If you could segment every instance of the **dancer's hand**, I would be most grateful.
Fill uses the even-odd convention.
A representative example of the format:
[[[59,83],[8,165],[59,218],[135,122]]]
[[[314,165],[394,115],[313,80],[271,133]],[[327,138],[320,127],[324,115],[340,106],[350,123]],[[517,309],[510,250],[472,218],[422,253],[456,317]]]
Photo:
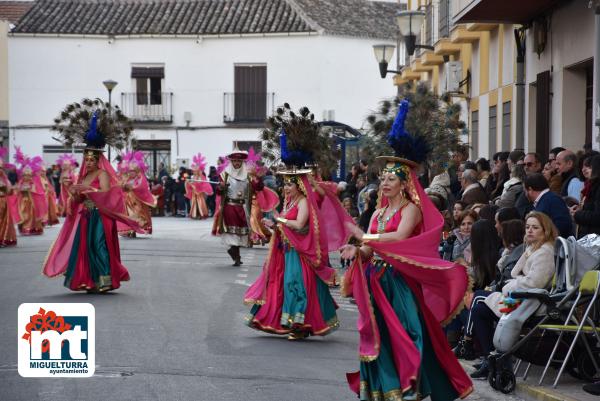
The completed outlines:
[[[263,218],[262,220],[262,224],[268,228],[273,228],[275,224],[274,223],[271,219]]]
[[[341,252],[341,258],[347,260],[353,259],[353,258],[357,256],[358,252],[358,248],[353,245],[347,244],[343,246],[338,250]]]

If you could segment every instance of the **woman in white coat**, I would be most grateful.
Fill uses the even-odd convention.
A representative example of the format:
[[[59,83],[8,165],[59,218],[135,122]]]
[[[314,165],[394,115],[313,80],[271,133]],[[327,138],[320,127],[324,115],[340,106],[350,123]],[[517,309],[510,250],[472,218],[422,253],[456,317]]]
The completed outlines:
[[[550,286],[554,271],[554,243],[558,235],[558,231],[548,216],[543,213],[533,211],[526,216],[525,239],[526,249],[511,272],[511,278],[504,286],[501,292],[493,292],[489,294],[485,301],[474,306],[471,315],[473,322],[473,330],[476,338],[480,345],[483,354],[486,358],[493,349],[494,326],[501,316],[500,303],[509,292],[519,290],[544,289]],[[487,359],[484,359],[479,369],[470,375],[474,378],[487,378],[488,370]]]

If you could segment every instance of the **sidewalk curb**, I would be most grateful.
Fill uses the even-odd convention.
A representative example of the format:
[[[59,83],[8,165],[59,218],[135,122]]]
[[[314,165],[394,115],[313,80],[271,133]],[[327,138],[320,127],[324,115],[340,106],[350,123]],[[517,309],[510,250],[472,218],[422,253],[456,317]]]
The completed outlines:
[[[577,399],[565,396],[565,395],[558,392],[551,388],[532,385],[527,384],[523,383],[517,383],[515,391],[515,394],[523,398],[534,400],[545,401],[577,401]]]
[[[522,382],[517,382],[515,390],[512,394],[516,396],[527,400],[546,401],[578,401],[578,399],[567,396],[550,387],[533,385],[520,381]],[[470,373],[474,370],[469,362],[459,360],[459,362],[466,371]],[[490,388],[491,390],[496,392],[499,398],[504,395],[499,391]]]

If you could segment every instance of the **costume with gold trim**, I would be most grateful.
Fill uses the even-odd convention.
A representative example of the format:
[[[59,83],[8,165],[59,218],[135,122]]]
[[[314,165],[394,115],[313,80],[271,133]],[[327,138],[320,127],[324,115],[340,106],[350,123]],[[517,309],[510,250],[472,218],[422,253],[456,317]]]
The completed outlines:
[[[374,214],[368,234],[363,238],[364,244],[371,248],[374,256],[365,262],[359,256],[346,273],[343,286],[345,295],[354,297],[359,311],[358,326],[360,337],[359,353],[361,370],[347,375],[350,388],[363,400],[421,399],[430,396],[435,400],[451,400],[467,396],[472,390],[472,383],[452,352],[441,327],[461,309],[464,296],[468,287],[468,277],[464,266],[441,260],[437,251],[444,219],[421,188],[415,173],[416,161],[421,162],[425,160],[414,155],[427,156],[427,144],[405,132],[404,123],[409,103],[403,101],[388,140],[396,152],[396,157],[382,157],[384,174],[395,174],[404,184],[403,207],[393,211],[387,220],[383,219],[387,206],[387,198],[383,198],[381,206]],[[423,218],[406,239],[381,242],[381,236],[398,230],[404,211],[410,202],[418,208]]]

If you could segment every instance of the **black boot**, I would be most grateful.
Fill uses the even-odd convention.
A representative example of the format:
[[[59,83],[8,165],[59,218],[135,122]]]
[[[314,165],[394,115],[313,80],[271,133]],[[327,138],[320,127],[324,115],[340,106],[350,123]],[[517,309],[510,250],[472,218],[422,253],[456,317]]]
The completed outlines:
[[[234,262],[233,266],[239,266],[243,263],[241,261],[240,248],[239,246],[235,246],[234,248],[233,246],[234,252]]]
[[[236,254],[235,249],[238,247],[232,246],[227,250],[227,252],[235,263],[236,260]]]
[[[597,396],[600,395],[600,381],[597,381],[597,382],[585,384],[583,387],[583,390],[586,391],[586,392]]]
[[[489,362],[487,358],[486,358],[482,360],[481,367],[474,372],[470,374],[470,377],[474,379],[487,379],[489,374]]]
[[[465,360],[473,360],[477,357],[474,349],[472,340],[468,339],[460,339],[458,345],[452,350],[457,358]]]

